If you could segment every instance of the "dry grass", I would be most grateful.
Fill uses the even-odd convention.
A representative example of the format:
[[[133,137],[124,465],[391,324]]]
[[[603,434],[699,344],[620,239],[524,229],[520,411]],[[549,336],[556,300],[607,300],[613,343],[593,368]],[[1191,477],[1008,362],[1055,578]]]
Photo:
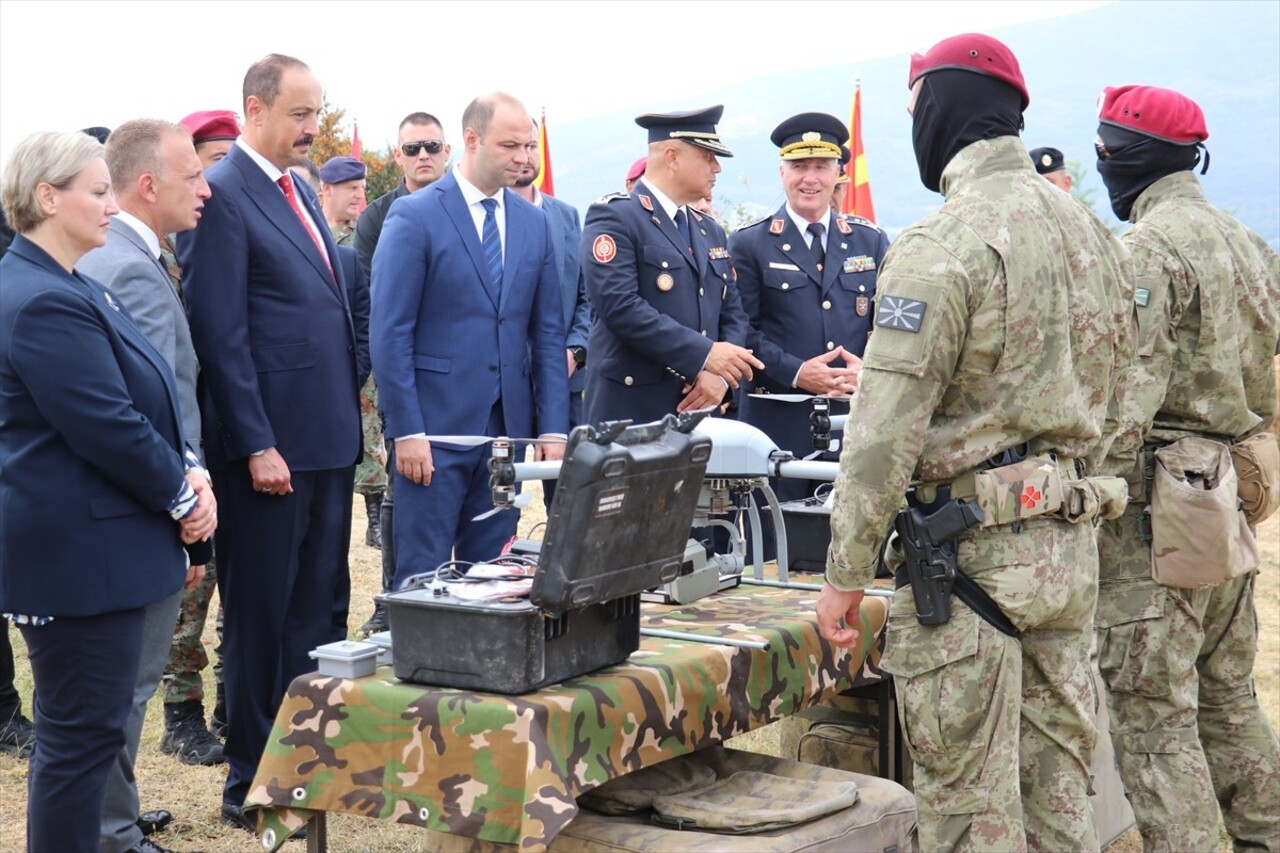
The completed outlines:
[[[160,697],[151,702],[138,759],[137,773],[143,809],[167,808],[177,816],[173,825],[155,840],[179,851],[251,851],[260,849],[246,833],[219,825],[217,818],[226,769],[185,766],[159,751],[163,729]],[[1280,515],[1259,529],[1264,558],[1256,592],[1261,628],[1261,646],[1255,671],[1259,698],[1274,727],[1280,728]],[[343,815],[331,815],[329,845],[333,853],[383,853],[425,850],[423,834],[415,829]],[[25,837],[26,763],[0,753],[0,851],[22,851]],[[351,572],[353,592],[351,623],[353,630],[369,616],[381,576],[379,554],[364,545],[365,525],[363,505],[357,496],[354,515]],[[16,630],[10,629],[17,660],[17,681],[26,711],[30,712],[31,680],[21,637]],[[776,753],[776,734],[767,728],[735,740],[735,747]],[[524,511],[520,529],[523,534],[544,518],[539,494]],[[1136,853],[1142,849],[1135,831],[1110,846],[1107,853]],[[206,669],[206,692],[212,701],[212,674]],[[204,640],[210,649],[214,639],[211,619]],[[303,842],[289,842],[284,850],[303,851]]]

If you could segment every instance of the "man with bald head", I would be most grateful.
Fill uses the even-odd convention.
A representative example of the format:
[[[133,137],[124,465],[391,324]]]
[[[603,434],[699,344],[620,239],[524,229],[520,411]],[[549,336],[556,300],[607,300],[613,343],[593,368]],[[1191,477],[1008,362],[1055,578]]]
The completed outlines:
[[[251,66],[243,81],[245,128],[228,153],[207,173],[212,192],[199,227],[177,239],[195,349],[203,367],[201,400],[206,454],[220,500],[222,520],[217,539],[219,593],[225,605],[224,662],[228,723],[225,756],[230,768],[221,806],[223,822],[254,831],[241,809],[284,690],[295,676],[314,669],[308,651],[330,641],[334,591],[347,566],[354,467],[361,453],[357,335],[352,320],[342,262],[311,188],[288,171],[308,156],[322,102],[320,84],[301,60],[273,53]]]
[[[714,129],[724,108],[717,106],[703,110],[638,116],[636,123],[649,132],[648,157],[643,175],[630,193],[611,194],[592,206],[585,218],[581,251],[586,288],[596,315],[587,350],[593,354],[587,389],[587,422],[622,419],[648,423],[668,414],[722,405],[740,382],[765,365],[744,347],[750,327],[739,297],[725,234],[714,219],[691,208],[703,198],[710,198],[720,166],[718,157],[733,156]]]
[[[489,447],[469,447],[433,440],[438,435],[530,436],[536,422],[543,438],[564,437],[568,429],[568,383],[558,266],[549,219],[512,190],[533,151],[532,121],[523,105],[508,94],[494,93],[474,99],[463,114],[463,158],[450,174],[391,205],[373,258],[371,340],[387,441],[394,442],[397,518],[393,531],[398,571],[392,585],[397,590],[409,574],[430,570],[451,558],[473,562],[495,558],[515,532],[518,513],[506,511],[477,522],[474,518],[492,508],[487,466]],[[560,459],[564,445],[555,443],[537,446],[536,459]]]

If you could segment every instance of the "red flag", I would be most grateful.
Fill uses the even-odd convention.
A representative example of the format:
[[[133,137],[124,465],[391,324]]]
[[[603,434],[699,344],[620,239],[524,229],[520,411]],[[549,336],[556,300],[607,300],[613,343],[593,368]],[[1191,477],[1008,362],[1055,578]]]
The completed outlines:
[[[358,132],[358,122],[353,122],[353,133],[350,156],[355,159],[362,160],[362,148]],[[364,211],[367,205],[367,199],[362,198],[359,207],[360,212]]]
[[[874,222],[875,216],[866,164],[865,153],[862,140],[860,98],[860,81],[857,80],[851,109],[850,130],[850,141],[851,161],[847,168],[849,180],[845,187],[841,205],[842,213],[853,214]]]
[[[552,168],[546,125],[545,108],[542,114],[542,119],[539,125],[539,136],[538,143],[539,147],[540,169],[539,177],[535,180],[535,184],[540,192],[554,197],[554,192]]]

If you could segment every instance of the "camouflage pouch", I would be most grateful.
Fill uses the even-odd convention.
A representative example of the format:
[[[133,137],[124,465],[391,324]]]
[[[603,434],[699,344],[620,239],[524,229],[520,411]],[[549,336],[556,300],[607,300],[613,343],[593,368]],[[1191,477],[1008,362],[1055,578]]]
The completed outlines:
[[[1128,483],[1123,478],[1110,476],[1094,476],[1077,480],[1063,481],[1064,503],[1059,515],[1070,523],[1094,520],[1099,517],[1110,521],[1123,516],[1129,500]]]
[[[1056,512],[1063,504],[1063,488],[1057,461],[1049,456],[1034,456],[1017,463],[974,473],[976,499],[985,516],[980,527],[990,527]]]
[[[614,779],[597,788],[582,794],[578,799],[579,804],[599,813],[609,815],[628,815],[651,809],[655,798],[701,788],[715,781],[716,775],[714,769],[680,758],[675,758]]]
[[[1230,451],[1237,478],[1238,496],[1248,524],[1256,526],[1271,516],[1280,506],[1280,439],[1273,433],[1264,431],[1233,444]]]
[[[730,834],[745,834],[769,831],[799,825],[851,807],[858,801],[858,785],[852,781],[825,781],[801,780],[759,771],[740,771],[709,785],[680,794],[656,797],[653,801],[653,822],[670,826]]]
[[[1228,447],[1219,442],[1194,436],[1185,438],[1156,450],[1150,510],[1152,527],[1151,559],[1153,579],[1166,586],[1191,589],[1215,585],[1255,569],[1260,561],[1256,539],[1238,505],[1237,480]]]

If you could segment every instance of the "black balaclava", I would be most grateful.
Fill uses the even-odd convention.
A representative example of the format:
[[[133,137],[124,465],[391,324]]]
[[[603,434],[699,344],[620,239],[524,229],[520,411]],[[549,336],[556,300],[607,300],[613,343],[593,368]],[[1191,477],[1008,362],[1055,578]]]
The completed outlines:
[[[1107,153],[1106,157],[1099,156],[1097,167],[1109,194],[1112,210],[1121,221],[1129,221],[1134,203],[1143,191],[1161,178],[1174,173],[1194,169],[1199,162],[1199,144],[1185,145],[1173,143],[1110,124],[1099,124],[1098,134]],[[1208,169],[1208,154],[1206,149],[1204,171]]]
[[[943,169],[959,151],[976,141],[1006,136],[1017,136],[1023,127],[1021,94],[1011,85],[988,75],[955,69],[941,69],[922,76],[922,86],[914,108],[912,137],[921,179],[926,188],[938,193]]]

